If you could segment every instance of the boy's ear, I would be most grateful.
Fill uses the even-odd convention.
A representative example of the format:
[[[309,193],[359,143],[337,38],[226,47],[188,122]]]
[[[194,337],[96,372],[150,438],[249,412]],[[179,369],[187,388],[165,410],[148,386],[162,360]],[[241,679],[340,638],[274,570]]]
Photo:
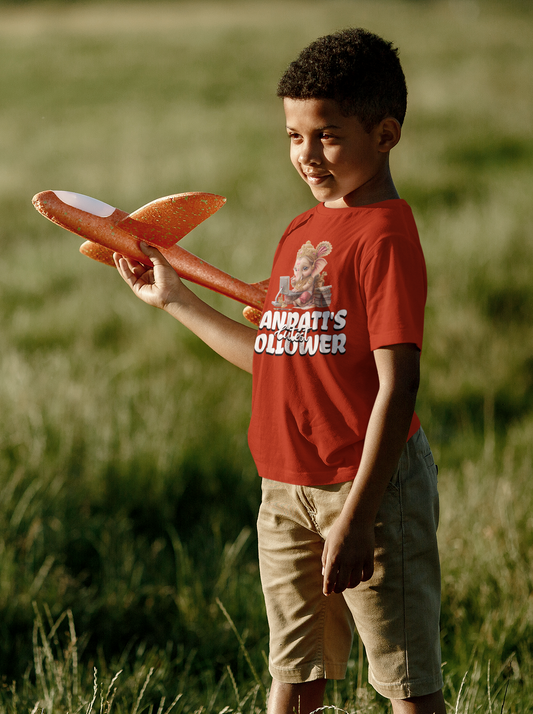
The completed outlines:
[[[388,117],[381,121],[377,128],[378,132],[377,131],[379,142],[378,147],[378,151],[385,153],[394,148],[399,141],[401,136],[401,126],[398,120],[392,117]]]

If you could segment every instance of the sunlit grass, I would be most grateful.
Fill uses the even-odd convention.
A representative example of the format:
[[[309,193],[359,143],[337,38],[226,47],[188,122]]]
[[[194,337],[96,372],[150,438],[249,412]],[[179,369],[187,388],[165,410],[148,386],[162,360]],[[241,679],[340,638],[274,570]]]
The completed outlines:
[[[0,706],[5,711],[167,711],[178,695],[173,712],[262,711],[268,679],[265,662],[267,635],[256,563],[254,524],[260,489],[246,444],[251,379],[220,360],[166,316],[139,303],[111,270],[78,255],[79,239],[44,221],[31,207],[31,195],[48,187],[80,191],[130,211],[159,196],[193,189],[227,195],[227,205],[183,241],[184,246],[238,277],[251,281],[266,278],[278,237],[292,217],[313,203],[288,161],[282,111],[274,91],[279,74],[302,46],[317,36],[349,24],[365,26],[398,43],[408,78],[409,108],[402,139],[391,160],[399,191],[413,205],[426,255],[430,285],[419,411],[438,458],[442,506],[443,636],[447,703],[458,714],[532,711],[531,504],[533,364],[531,358],[533,301],[530,125],[533,108],[533,26],[529,4],[463,1],[330,0],[325,2],[66,3],[14,3],[0,7],[0,192],[2,267],[0,274],[0,610]],[[356,644],[347,682],[329,688],[327,703],[354,712],[385,712],[388,706],[365,685],[366,667]],[[205,298],[239,319],[241,307],[203,290]]]

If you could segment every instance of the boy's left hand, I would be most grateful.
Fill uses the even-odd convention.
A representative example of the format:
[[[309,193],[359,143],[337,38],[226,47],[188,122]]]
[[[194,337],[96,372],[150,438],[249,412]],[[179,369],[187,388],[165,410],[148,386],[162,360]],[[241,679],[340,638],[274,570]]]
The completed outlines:
[[[340,516],[332,527],[325,541],[322,557],[323,587],[323,594],[342,593],[346,588],[355,588],[360,582],[369,580],[372,576],[374,569],[374,548],[375,544],[374,529],[374,524],[364,524],[359,520],[346,521]]]
[[[339,516],[326,537],[322,558],[323,580],[323,591],[325,595],[341,592],[371,578],[374,570],[374,550],[375,546],[374,525],[377,513],[387,486],[398,465],[398,461],[404,447],[413,415],[419,380],[419,351],[417,345],[410,343],[401,343],[377,349],[374,354],[379,381],[379,388],[368,425],[361,461],[348,497]]]

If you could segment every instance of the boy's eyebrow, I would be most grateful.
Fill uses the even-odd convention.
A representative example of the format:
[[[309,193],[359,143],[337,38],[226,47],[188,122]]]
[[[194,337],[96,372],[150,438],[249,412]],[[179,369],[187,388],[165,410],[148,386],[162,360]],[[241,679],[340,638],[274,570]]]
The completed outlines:
[[[332,124],[316,128],[315,131],[319,131],[319,132],[331,129],[341,129],[342,127]],[[286,126],[286,130],[297,131],[291,127],[287,125]]]

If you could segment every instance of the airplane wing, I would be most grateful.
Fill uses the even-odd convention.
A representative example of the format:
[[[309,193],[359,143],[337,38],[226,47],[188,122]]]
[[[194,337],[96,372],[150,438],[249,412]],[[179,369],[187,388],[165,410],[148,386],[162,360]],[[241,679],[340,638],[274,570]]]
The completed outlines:
[[[263,291],[266,296],[270,280],[270,278],[265,279],[265,280],[251,284],[255,287]]]
[[[79,247],[79,252],[87,257],[111,267],[116,267],[113,258],[114,251],[99,244],[92,241],[87,240]]]
[[[226,201],[224,197],[214,194],[198,192],[190,192],[159,198],[149,203],[130,214],[116,225],[130,233],[138,239],[161,248],[169,248],[180,240],[202,222],[222,207]]]
[[[262,309],[256,302],[255,306],[247,305],[243,310],[243,316],[251,323],[258,327],[262,316]],[[260,282],[252,283],[252,286],[261,292],[263,299],[263,304],[269,286],[270,278],[268,278]]]

